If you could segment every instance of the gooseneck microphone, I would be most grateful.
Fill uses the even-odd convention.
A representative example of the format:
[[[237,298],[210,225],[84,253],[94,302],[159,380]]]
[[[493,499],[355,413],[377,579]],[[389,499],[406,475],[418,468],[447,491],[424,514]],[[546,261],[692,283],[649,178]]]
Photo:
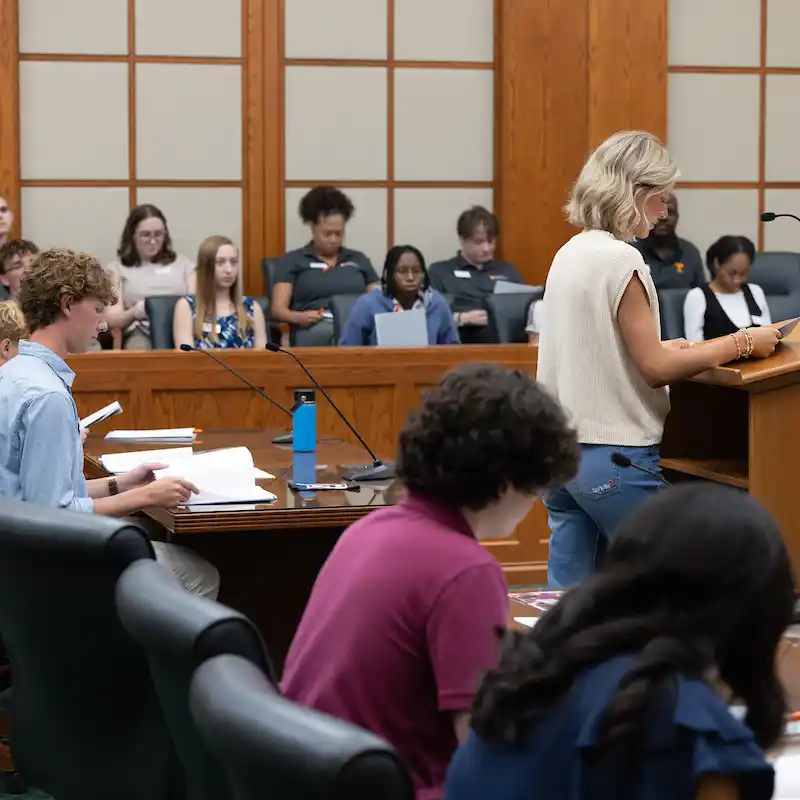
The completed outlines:
[[[778,218],[791,218],[799,222],[800,222],[800,217],[793,214],[785,213],[781,213],[777,214],[772,212],[765,212],[760,215],[761,222],[769,222],[773,221]]]
[[[372,465],[358,468],[350,474],[343,473],[342,477],[348,480],[363,481],[373,481],[394,478],[396,473],[393,465],[382,461],[378,458],[358,432],[338,407],[326,391],[294,353],[271,342],[267,342],[266,349],[274,353],[284,353],[292,358],[320,392],[353,434],[369,455],[373,461]]]
[[[292,414],[290,411],[248,380],[242,375],[214,355],[210,350],[199,348],[186,344],[181,344],[180,350],[186,352],[199,352],[215,361],[218,364],[228,371],[263,398],[271,403],[282,412],[291,418]],[[293,439],[293,435],[291,432],[287,434],[282,434],[274,438],[272,442],[276,444],[292,444]]]
[[[655,471],[636,464],[627,456],[622,453],[615,452],[610,455],[612,463],[621,468],[632,468],[648,475],[669,488],[672,484],[665,479],[662,475]]]

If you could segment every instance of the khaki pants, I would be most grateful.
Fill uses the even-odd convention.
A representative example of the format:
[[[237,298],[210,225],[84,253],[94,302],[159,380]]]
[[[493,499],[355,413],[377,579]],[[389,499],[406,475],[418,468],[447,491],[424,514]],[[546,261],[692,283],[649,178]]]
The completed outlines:
[[[136,328],[129,334],[124,337],[122,348],[128,350],[152,350],[152,341],[149,335],[143,332],[140,328]]]
[[[173,571],[188,591],[215,600],[219,594],[220,578],[218,570],[210,563],[189,549],[177,545],[154,541],[152,543],[157,561],[163,564]]]

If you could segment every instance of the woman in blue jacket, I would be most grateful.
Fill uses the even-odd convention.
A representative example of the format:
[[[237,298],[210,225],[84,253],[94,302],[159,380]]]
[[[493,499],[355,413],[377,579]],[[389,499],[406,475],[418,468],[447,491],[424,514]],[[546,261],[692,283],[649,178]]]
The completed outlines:
[[[390,312],[399,312],[421,308],[425,309],[429,344],[459,344],[460,340],[451,310],[443,296],[431,288],[423,254],[418,249],[410,245],[399,245],[391,248],[387,254],[381,280],[381,288],[376,288],[359,298],[353,307],[339,342],[342,346],[377,345],[375,315]]]

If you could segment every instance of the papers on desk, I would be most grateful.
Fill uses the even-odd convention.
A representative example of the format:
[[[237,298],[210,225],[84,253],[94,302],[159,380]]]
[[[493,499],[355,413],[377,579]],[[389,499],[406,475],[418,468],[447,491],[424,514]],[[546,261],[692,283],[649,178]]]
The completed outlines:
[[[493,294],[528,294],[543,293],[544,286],[535,286],[517,283],[507,280],[495,280],[494,285]]]
[[[118,401],[114,402],[87,416],[80,420],[80,427],[88,429],[93,425],[102,422],[118,414],[122,413],[123,410]]]
[[[109,432],[105,437],[105,441],[126,442],[146,442],[166,444],[193,444],[196,438],[196,432],[194,428],[176,428],[174,429],[132,430],[117,430]]]
[[[531,628],[535,625],[539,618],[535,617],[514,617],[514,621],[523,625],[526,627]]]
[[[192,496],[186,505],[193,506],[238,503],[264,503],[278,500],[275,495],[256,485],[254,476],[255,470],[252,455],[247,447],[239,447],[196,454],[187,458],[175,460],[168,468],[156,472],[156,478],[172,476],[184,478],[197,486],[199,494]]]
[[[795,318],[783,323],[778,329],[781,334],[781,337],[784,337],[791,333],[800,321],[800,318]]]
[[[121,474],[129,471],[144,463],[148,463],[169,465],[177,460],[193,456],[192,447],[177,447],[175,448],[137,451],[109,454],[105,454],[100,457],[101,464],[107,471],[113,474]]]
[[[429,345],[427,329],[426,313],[424,308],[400,312],[387,312],[374,315],[377,343],[378,347],[425,347]]]
[[[190,458],[203,458],[211,454],[207,453],[195,454],[191,447],[174,447],[167,449],[157,449],[125,452],[121,453],[105,454],[100,457],[101,464],[107,471],[113,474],[121,474],[129,471],[144,463],[162,464],[168,467],[178,461]],[[254,466],[253,471],[253,480],[274,479],[275,476]],[[211,452],[227,452],[227,450]]]

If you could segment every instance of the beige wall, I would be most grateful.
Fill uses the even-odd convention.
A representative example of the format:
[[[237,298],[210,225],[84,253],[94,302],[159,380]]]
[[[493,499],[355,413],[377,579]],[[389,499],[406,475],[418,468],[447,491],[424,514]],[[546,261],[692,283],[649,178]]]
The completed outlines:
[[[238,0],[135,0],[133,31],[129,31],[128,0],[19,0],[20,95],[19,120],[22,234],[43,246],[68,245],[95,253],[105,261],[112,259],[130,205],[148,200],[163,208],[178,249],[192,259],[203,236],[219,231],[242,242],[243,132],[243,18],[249,3]],[[494,0],[394,0],[391,20],[387,0],[283,0],[283,176],[285,207],[274,212],[283,214],[287,249],[304,243],[308,235],[297,216],[297,202],[307,188],[318,182],[341,183],[357,206],[348,241],[380,264],[391,243],[413,242],[431,259],[449,256],[457,247],[454,227],[457,214],[471,203],[494,205]]]
[[[300,246],[309,238],[297,215],[297,202],[308,187],[318,182],[341,183],[357,207],[348,235],[349,245],[365,251],[378,266],[392,243],[416,244],[431,261],[456,252],[455,219],[470,204],[493,205],[494,157],[494,0],[394,0],[394,17],[389,20],[387,0],[342,0],[333,4],[316,0],[285,0],[285,232],[287,248]]]
[[[240,0],[135,0],[133,31],[129,31],[128,0],[19,0],[20,95],[19,106],[22,234],[44,247],[63,245],[88,250],[107,262],[113,257],[126,215],[133,202],[154,202],[166,213],[177,249],[193,259],[204,235],[220,232],[242,241],[242,4]]]
[[[680,234],[694,241],[703,251],[719,236],[730,233],[750,236],[764,250],[800,250],[800,230],[790,221],[777,221],[765,226],[758,219],[762,210],[797,212],[800,207],[800,150],[797,145],[800,124],[800,48],[796,42],[800,23],[800,3],[795,0],[767,0],[764,19],[761,0],[669,0],[669,142],[682,168],[683,180],[679,193],[681,205]]]

